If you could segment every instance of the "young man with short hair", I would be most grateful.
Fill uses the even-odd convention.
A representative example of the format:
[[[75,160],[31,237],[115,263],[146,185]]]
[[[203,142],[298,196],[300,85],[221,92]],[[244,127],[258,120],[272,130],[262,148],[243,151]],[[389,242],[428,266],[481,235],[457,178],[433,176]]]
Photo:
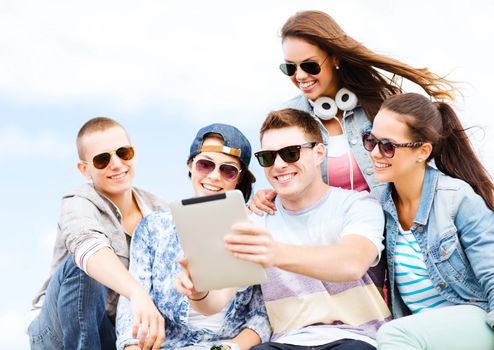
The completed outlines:
[[[110,118],[98,117],[90,120],[83,125],[77,136],[77,147],[80,160],[77,166],[82,175],[92,182],[81,186],[63,197],[61,214],[58,227],[50,276],[33,302],[33,309],[41,309],[39,314],[31,323],[28,330],[32,349],[115,349],[115,339],[114,320],[118,295],[122,295],[131,301],[136,329],[140,326],[143,331],[140,340],[142,345],[159,347],[164,338],[164,321],[150,297],[128,271],[129,249],[130,239],[136,226],[145,215],[166,207],[165,202],[147,191],[133,187],[134,171],[134,149],[123,126]]]
[[[257,350],[272,349],[375,349],[375,337],[378,327],[390,318],[389,310],[367,272],[370,267],[378,263],[383,247],[383,212],[378,202],[365,192],[357,192],[328,186],[321,180],[321,165],[326,155],[318,125],[312,117],[304,112],[293,109],[283,109],[269,114],[262,127],[260,134],[262,149],[256,156],[268,180],[277,193],[275,214],[262,217],[252,216],[255,222],[237,224],[233,227],[237,234],[230,234],[225,239],[226,246],[237,258],[260,264],[267,269],[268,282],[261,286],[273,332],[272,341],[252,348]]]

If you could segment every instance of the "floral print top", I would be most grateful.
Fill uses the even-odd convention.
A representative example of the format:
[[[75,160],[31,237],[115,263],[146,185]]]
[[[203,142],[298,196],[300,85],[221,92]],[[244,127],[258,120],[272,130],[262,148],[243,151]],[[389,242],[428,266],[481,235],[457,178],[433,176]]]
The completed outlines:
[[[134,233],[131,245],[129,271],[151,296],[155,304],[165,319],[165,326],[166,338],[160,349],[176,349],[180,347],[195,345],[209,346],[220,341],[227,341],[238,335],[242,329],[249,328],[256,332],[263,342],[268,341],[271,334],[271,329],[268,319],[260,287],[258,285],[239,290],[228,307],[225,315],[223,324],[218,333],[208,329],[198,329],[188,324],[189,309],[190,305],[187,298],[183,296],[174,289],[173,282],[181,268],[177,261],[184,255],[171,213],[167,210],[156,212],[147,216],[141,221]],[[117,349],[121,350],[132,344],[137,344],[138,340],[132,337],[133,317],[130,302],[125,297],[121,297],[118,304],[116,325],[117,339]]]

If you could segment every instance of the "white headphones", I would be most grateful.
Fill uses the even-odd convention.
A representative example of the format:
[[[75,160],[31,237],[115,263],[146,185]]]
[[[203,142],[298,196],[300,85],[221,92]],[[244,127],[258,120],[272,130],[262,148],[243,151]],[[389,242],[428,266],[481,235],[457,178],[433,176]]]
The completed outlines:
[[[345,111],[350,110],[355,108],[358,102],[357,95],[346,88],[341,88],[337,93],[334,101],[332,98],[324,96],[320,97],[313,102],[309,100],[314,110],[314,114],[319,118],[323,120],[329,120],[336,116],[338,109]]]
[[[309,100],[310,104],[312,105],[315,116],[322,120],[329,120],[335,117],[339,109],[345,112],[346,111],[354,109],[358,102],[357,95],[346,88],[341,88],[337,93],[334,100],[329,97],[320,97],[313,102]],[[349,175],[350,179],[351,189],[354,190],[353,175],[353,165],[350,151],[348,148],[347,153],[350,171]],[[340,122],[338,118],[334,119],[339,123],[344,135],[346,134],[344,123]]]

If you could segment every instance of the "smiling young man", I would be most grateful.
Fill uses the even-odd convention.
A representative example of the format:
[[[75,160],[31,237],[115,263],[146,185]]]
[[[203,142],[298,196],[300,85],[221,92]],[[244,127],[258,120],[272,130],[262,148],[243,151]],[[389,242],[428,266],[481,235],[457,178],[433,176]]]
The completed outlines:
[[[308,113],[293,109],[283,109],[269,114],[260,131],[262,149],[256,156],[268,180],[278,194],[275,202],[277,209],[275,214],[262,217],[252,216],[256,222],[237,224],[233,229],[238,233],[225,237],[226,247],[238,258],[260,264],[267,269],[268,281],[262,287],[266,307],[273,330],[273,335],[270,342],[257,346],[253,349],[348,349],[375,349],[375,337],[377,330],[390,316],[387,306],[367,273],[368,269],[379,261],[382,249],[384,219],[380,204],[366,192],[358,192],[327,186],[321,178],[321,165],[325,156],[325,150],[318,124]]]
[[[141,333],[142,344],[148,334],[147,344],[161,344],[164,337],[164,321],[150,297],[128,271],[129,249],[130,239],[136,226],[145,215],[166,207],[165,202],[148,192],[132,186],[134,175],[134,151],[127,133],[120,124],[110,118],[98,117],[90,120],[83,125],[77,136],[77,148],[80,160],[76,165],[83,176],[91,182],[83,185],[65,195],[62,200],[62,208],[58,227],[50,276],[33,302],[33,310],[40,310],[39,314],[31,323],[28,330],[32,349],[114,349],[115,345],[114,319],[118,294],[131,300],[135,324],[145,330]]]

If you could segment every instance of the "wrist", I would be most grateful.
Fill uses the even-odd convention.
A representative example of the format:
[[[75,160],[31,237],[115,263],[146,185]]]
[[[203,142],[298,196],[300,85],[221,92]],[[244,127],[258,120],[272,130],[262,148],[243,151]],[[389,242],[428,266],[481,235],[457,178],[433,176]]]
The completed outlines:
[[[129,300],[133,300],[140,299],[144,296],[148,296],[148,293],[139,285],[138,285],[131,289],[128,298]]]
[[[189,300],[194,301],[199,301],[203,300],[209,295],[209,291],[206,291],[204,295],[201,295],[197,297],[193,296],[194,297],[188,297]]]
[[[282,268],[282,269],[287,266],[286,256],[287,256],[286,250],[286,246],[278,242],[272,242],[274,243],[273,252],[274,252],[273,257],[273,262],[272,260],[273,267]]]

